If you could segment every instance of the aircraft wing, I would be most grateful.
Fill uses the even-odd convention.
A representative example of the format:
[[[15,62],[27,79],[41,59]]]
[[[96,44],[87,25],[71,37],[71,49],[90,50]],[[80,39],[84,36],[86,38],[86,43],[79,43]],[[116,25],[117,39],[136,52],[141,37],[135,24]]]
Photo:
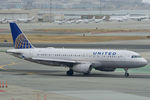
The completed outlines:
[[[33,60],[46,61],[54,62],[65,63],[70,63],[77,64],[82,62],[72,61],[74,60],[68,60],[56,59],[43,58],[32,58]]]
[[[56,59],[42,58],[30,58],[33,60],[47,62],[54,62],[66,64],[74,64],[72,65],[81,64],[87,64],[87,63],[91,65],[96,68],[96,67],[100,67],[101,65],[101,63],[99,62],[95,62],[91,63],[93,62],[82,61],[68,60]]]

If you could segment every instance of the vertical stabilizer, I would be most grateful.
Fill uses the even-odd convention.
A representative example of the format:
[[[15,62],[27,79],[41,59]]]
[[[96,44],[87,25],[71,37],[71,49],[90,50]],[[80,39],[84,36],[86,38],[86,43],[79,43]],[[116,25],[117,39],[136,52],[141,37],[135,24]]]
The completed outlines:
[[[23,34],[21,30],[19,28],[16,23],[10,23],[10,27],[12,35],[14,47],[16,49],[22,49],[33,48],[32,44],[30,42],[26,37],[25,34]]]

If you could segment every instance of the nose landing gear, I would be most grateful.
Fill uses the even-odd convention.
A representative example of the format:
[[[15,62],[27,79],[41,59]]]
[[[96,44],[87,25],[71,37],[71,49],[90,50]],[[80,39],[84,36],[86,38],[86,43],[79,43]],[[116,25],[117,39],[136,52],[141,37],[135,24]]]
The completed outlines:
[[[128,68],[123,69],[125,70],[125,76],[126,78],[129,77]]]

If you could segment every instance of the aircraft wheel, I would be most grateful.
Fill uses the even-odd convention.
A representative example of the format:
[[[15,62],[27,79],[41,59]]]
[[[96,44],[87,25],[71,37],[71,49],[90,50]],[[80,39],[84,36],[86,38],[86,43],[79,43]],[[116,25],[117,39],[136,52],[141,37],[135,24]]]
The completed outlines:
[[[125,73],[125,77],[129,77],[129,73]]]
[[[91,73],[89,72],[85,73],[83,75],[87,76]]]
[[[70,69],[70,70],[66,72],[67,76],[73,76],[73,70]]]
[[[125,70],[125,76],[126,78],[129,77],[128,68],[123,69]]]

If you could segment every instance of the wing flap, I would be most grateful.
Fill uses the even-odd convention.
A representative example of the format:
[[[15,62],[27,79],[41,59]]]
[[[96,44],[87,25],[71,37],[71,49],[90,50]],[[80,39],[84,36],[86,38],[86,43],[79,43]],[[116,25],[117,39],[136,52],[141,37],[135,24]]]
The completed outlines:
[[[79,62],[71,60],[65,60],[59,59],[55,59],[43,58],[31,58],[34,60],[46,61],[57,62],[72,63],[77,63],[75,64],[79,63]]]

